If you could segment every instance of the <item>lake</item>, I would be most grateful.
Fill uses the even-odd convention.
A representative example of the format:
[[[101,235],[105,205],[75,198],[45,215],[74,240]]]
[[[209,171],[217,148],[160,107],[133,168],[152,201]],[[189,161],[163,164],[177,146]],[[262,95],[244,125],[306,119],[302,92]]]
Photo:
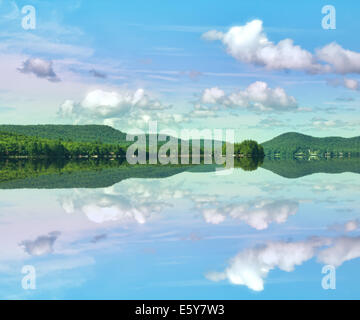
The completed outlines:
[[[329,299],[358,298],[360,259],[360,200],[359,159],[303,160],[266,160],[258,167],[240,166],[231,171],[219,173],[214,165],[184,166],[125,166],[117,162],[97,163],[32,163],[27,160],[0,164],[2,179],[0,186],[0,296],[6,299],[257,299]],[[29,269],[33,271],[35,288],[26,288],[24,281]],[[331,272],[332,279],[326,281]]]

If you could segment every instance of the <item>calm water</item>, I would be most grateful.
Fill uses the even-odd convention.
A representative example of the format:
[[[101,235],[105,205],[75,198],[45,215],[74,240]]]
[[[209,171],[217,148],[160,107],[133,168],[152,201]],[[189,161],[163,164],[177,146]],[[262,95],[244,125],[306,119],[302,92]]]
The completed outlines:
[[[84,185],[76,175],[68,181],[71,174],[52,175],[47,177],[30,178],[0,185],[0,298],[101,299],[199,299],[359,298],[360,286],[360,236],[358,220],[360,216],[360,181],[358,173],[315,173],[303,176],[307,171],[294,169],[297,163],[288,164],[284,176],[263,168],[268,167],[265,161],[264,167],[253,171],[238,169],[227,175],[218,175],[212,170],[178,171],[157,179],[158,174],[138,174],[111,182],[105,173],[98,173],[95,178],[87,178]],[[324,276],[321,272],[324,265],[336,266],[336,290],[324,290],[320,282]],[[36,271],[36,290],[22,289],[23,265],[32,265]],[[357,163],[351,163],[343,171],[359,171]],[[309,163],[317,171],[325,171]]]

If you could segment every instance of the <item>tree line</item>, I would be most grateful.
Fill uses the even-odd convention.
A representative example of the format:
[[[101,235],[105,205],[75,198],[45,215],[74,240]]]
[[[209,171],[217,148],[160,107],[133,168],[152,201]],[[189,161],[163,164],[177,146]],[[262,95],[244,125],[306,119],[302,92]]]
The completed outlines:
[[[126,152],[125,148],[123,146],[114,144],[106,144],[99,142],[77,142],[45,139],[4,132],[5,133],[0,133],[0,157],[22,157],[37,158],[41,157],[52,158],[68,158],[89,157],[93,156],[104,157],[114,156],[119,157],[125,156]]]
[[[107,157],[126,157],[127,145],[107,143],[103,143],[99,141],[90,142],[68,141],[64,141],[60,139],[48,139],[6,132],[0,132],[0,158],[18,157],[31,158],[71,158],[94,157],[104,158]],[[246,140],[242,142],[234,144],[234,157],[249,157],[259,159],[264,158],[264,151],[263,147],[253,140]],[[200,154],[204,154],[203,145],[200,149]],[[192,145],[190,142],[190,148],[189,153],[192,154]],[[226,144],[224,142],[223,154],[225,154],[225,150]],[[147,156],[149,152],[146,150]],[[158,147],[162,146],[159,143]],[[179,153],[180,155],[180,146]]]

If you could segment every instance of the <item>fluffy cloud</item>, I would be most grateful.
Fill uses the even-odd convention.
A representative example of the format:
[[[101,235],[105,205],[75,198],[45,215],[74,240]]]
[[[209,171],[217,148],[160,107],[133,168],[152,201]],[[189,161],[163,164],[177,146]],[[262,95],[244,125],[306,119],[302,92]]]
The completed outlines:
[[[109,221],[117,221],[124,224],[129,223],[135,221],[140,224],[144,224],[146,221],[146,216],[149,215],[148,209],[144,208],[129,208],[120,203],[120,200],[117,204],[113,205],[102,206],[94,204],[84,206],[81,210],[85,213],[89,220],[96,223],[103,223]]]
[[[94,190],[81,190],[81,192],[77,192],[70,197],[65,197],[60,199],[61,204],[66,213],[72,213],[79,210],[92,222],[99,224],[111,222],[115,222],[121,225],[138,224],[144,224],[155,215],[160,213],[167,207],[171,207],[174,199],[182,199],[186,193],[177,188],[169,189],[167,185],[159,181],[150,180],[146,182],[135,180],[124,181],[115,186],[107,188]]]
[[[226,95],[222,90],[216,87],[204,90],[202,94],[200,102],[207,104],[219,104],[223,106],[235,108],[239,107],[259,111],[277,111],[298,110],[298,105],[296,99],[292,96],[288,95],[283,88],[277,87],[273,89],[269,87],[267,83],[260,81],[256,81],[243,90]]]
[[[360,53],[359,53],[344,49],[339,45],[337,43],[333,42],[318,50],[317,51],[317,55],[319,59],[326,62],[331,65],[331,69],[336,73],[342,74],[351,73],[360,73]]]
[[[239,61],[251,64],[263,66],[268,69],[275,70],[301,70],[313,73],[332,72],[341,74],[352,73],[360,73],[360,53],[354,52],[343,48],[335,42],[329,44],[317,50],[314,54],[294,44],[293,39],[285,39],[275,43],[269,40],[263,30],[263,24],[261,20],[254,20],[242,26],[234,26],[224,33],[212,29],[201,36],[206,40],[213,41],[217,40],[223,43],[228,53]]]
[[[233,204],[216,208],[206,208],[202,210],[203,217],[207,223],[218,224],[224,221],[227,216],[241,221],[258,230],[263,230],[268,228],[271,223],[284,223],[290,215],[295,215],[298,210],[298,203],[290,200],[277,200],[275,201],[261,201],[257,203],[251,202],[244,204]]]
[[[360,257],[360,237],[351,238],[349,237],[342,237],[335,240],[334,245],[330,247],[325,249],[318,254],[318,260],[323,263],[332,265],[336,267],[342,265],[346,261],[348,261]]]
[[[311,238],[305,241],[292,242],[276,241],[278,242],[271,241],[261,246],[243,250],[230,260],[228,267],[222,272],[210,272],[205,275],[210,281],[216,281],[227,280],[231,283],[238,285],[244,285],[255,291],[262,291],[264,288],[264,281],[270,271],[276,268],[288,272],[293,271],[295,267],[315,257],[319,263],[340,267],[343,263],[360,257],[360,237],[341,237],[333,239],[324,237],[326,238]],[[351,221],[343,226],[351,231],[358,227],[358,221]]]
[[[235,58],[240,61],[247,63],[264,66],[268,69],[285,69],[306,70],[312,72],[318,71],[323,67],[316,63],[313,55],[309,52],[294,44],[291,39],[285,39],[276,44],[269,40],[263,30],[262,20],[254,20],[243,26],[235,26],[230,28],[228,32],[224,33],[214,30],[209,31],[202,35],[205,40],[220,40],[225,46],[228,53]]]
[[[61,81],[53,70],[52,61],[48,61],[38,58],[31,58],[33,59],[28,59],[24,62],[22,67],[17,69],[21,72],[24,73],[31,73],[35,75],[40,78],[44,78],[52,82],[56,82]]]
[[[20,246],[24,248],[25,252],[26,252],[30,255],[34,256],[38,256],[48,254],[53,252],[53,246],[60,234],[60,232],[55,231],[48,234],[49,235],[41,236],[38,237],[34,240],[27,240],[20,242]]]
[[[172,106],[162,104],[159,100],[153,99],[141,88],[134,91],[125,91],[121,92],[111,91],[106,91],[98,89],[89,92],[81,102],[76,102],[72,100],[65,100],[63,104],[59,107],[58,114],[60,117],[73,119],[77,122],[96,122],[101,121],[105,124],[114,126],[119,125],[123,127],[125,124],[142,128],[145,124],[151,120],[158,120],[159,122],[167,124],[185,121],[184,117],[179,114],[159,112]]]
[[[282,200],[278,201],[262,201],[259,203],[252,203],[242,206],[237,206],[233,205],[227,208],[230,216],[235,219],[239,219],[245,222],[252,227],[258,230],[262,230],[268,228],[269,224],[274,222],[279,224],[280,223],[285,223],[289,216],[295,215],[298,210],[298,203],[293,201],[286,200]]]
[[[215,208],[206,208],[208,209],[203,209],[202,212],[204,219],[207,223],[216,224],[222,223],[226,218],[226,215],[221,212],[218,211],[221,211]]]
[[[264,246],[251,249],[246,249],[231,259],[229,265],[224,272],[209,272],[206,276],[209,280],[218,281],[227,279],[232,283],[238,285],[244,285],[255,291],[262,291],[264,288],[264,280],[267,276],[270,270],[277,268],[289,272],[294,270],[295,266],[300,265],[314,256],[316,248],[325,244],[326,240],[312,239],[311,240],[298,242],[269,242]]]
[[[216,87],[212,87],[214,88],[205,89],[203,93],[201,98],[201,102],[207,104],[214,104],[220,101],[220,99],[224,98],[225,96],[225,92],[222,90]]]
[[[116,221],[120,224],[129,224],[135,222],[139,224],[144,224],[151,215],[151,213],[160,210],[157,206],[152,203],[148,203],[147,206],[139,204],[137,205],[130,203],[128,199],[112,189],[103,189],[93,193],[84,193],[82,196],[76,195],[73,199],[67,198],[61,200],[63,208],[67,213],[72,213],[76,210],[78,210],[85,214],[90,221],[100,224],[113,221]]]

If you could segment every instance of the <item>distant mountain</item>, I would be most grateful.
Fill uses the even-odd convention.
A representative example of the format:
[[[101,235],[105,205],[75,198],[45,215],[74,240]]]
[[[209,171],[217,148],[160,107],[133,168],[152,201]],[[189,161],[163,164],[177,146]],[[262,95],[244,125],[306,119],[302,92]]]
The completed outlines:
[[[119,144],[126,142],[126,133],[120,131],[109,126],[103,125],[0,125],[0,132],[7,132],[36,137],[47,139],[56,140],[60,139],[65,141],[82,142],[92,142],[96,141],[104,143]]]
[[[266,155],[271,156],[278,155],[282,157],[285,156],[292,156],[296,155],[301,156],[317,155],[324,156],[326,152],[334,155],[340,155],[341,152],[344,155],[349,153],[352,155],[360,155],[360,137],[347,138],[337,137],[331,137],[319,138],[294,132],[288,132],[280,135],[266,142],[262,143]]]

